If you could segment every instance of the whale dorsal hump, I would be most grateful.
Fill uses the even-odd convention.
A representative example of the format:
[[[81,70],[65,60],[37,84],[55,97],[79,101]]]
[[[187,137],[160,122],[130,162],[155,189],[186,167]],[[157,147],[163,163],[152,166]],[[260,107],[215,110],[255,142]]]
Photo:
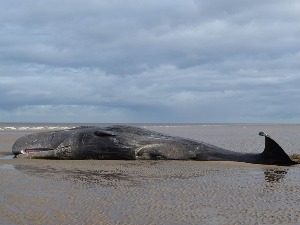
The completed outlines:
[[[265,164],[269,164],[286,165],[290,165],[297,164],[297,163],[291,160],[284,150],[280,147],[278,143],[273,140],[269,135],[264,132],[259,132],[259,135],[265,137],[265,148],[263,152],[262,154],[261,152],[262,160],[263,160]]]

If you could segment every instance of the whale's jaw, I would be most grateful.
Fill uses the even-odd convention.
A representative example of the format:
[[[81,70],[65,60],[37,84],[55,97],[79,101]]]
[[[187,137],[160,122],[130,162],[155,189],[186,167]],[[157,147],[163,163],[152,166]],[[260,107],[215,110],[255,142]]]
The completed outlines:
[[[46,158],[51,159],[55,158],[55,151],[54,149],[46,148],[28,148],[21,150],[19,154],[15,154],[15,158],[35,158],[37,159],[39,158],[48,159]]]

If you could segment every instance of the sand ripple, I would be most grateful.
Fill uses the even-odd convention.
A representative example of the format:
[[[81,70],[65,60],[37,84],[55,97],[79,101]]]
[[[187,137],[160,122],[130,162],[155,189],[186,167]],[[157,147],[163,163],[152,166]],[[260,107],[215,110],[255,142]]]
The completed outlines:
[[[299,204],[300,196],[299,167],[284,167],[256,166],[240,163],[226,163],[167,161],[145,161],[139,162],[125,161],[53,161],[31,160],[30,163],[22,160],[12,166],[1,165],[1,181],[6,183],[1,186],[0,197],[1,203],[0,210],[2,217],[0,223],[25,224],[67,224],[71,223],[84,224],[225,224],[296,224],[300,223],[298,216],[300,212]]]

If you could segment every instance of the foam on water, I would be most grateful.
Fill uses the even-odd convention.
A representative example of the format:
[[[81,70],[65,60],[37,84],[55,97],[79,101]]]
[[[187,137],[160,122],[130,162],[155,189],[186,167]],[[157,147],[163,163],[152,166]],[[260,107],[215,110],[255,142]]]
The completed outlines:
[[[43,126],[37,125],[22,126],[22,125],[7,126],[3,125],[0,124],[0,131],[40,131],[55,130],[68,129],[76,127],[77,126],[71,125],[62,125],[58,126],[44,125]]]

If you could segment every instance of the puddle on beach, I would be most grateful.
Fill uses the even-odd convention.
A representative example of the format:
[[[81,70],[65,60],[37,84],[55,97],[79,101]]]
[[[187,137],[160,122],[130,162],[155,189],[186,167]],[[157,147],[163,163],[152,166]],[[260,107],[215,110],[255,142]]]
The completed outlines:
[[[233,224],[295,224],[300,223],[298,216],[300,212],[299,204],[300,196],[299,167],[276,167],[244,166],[244,164],[232,164],[238,166],[229,166],[216,163],[178,162],[112,162],[86,161],[82,162],[58,161],[40,161],[36,160],[29,164],[23,163],[13,165],[13,168],[2,164],[0,168],[1,182],[0,200],[4,203],[0,207],[1,218],[0,222],[9,222],[15,224],[34,223],[51,224],[82,223],[101,224]],[[9,170],[17,171],[13,176],[5,172]]]

